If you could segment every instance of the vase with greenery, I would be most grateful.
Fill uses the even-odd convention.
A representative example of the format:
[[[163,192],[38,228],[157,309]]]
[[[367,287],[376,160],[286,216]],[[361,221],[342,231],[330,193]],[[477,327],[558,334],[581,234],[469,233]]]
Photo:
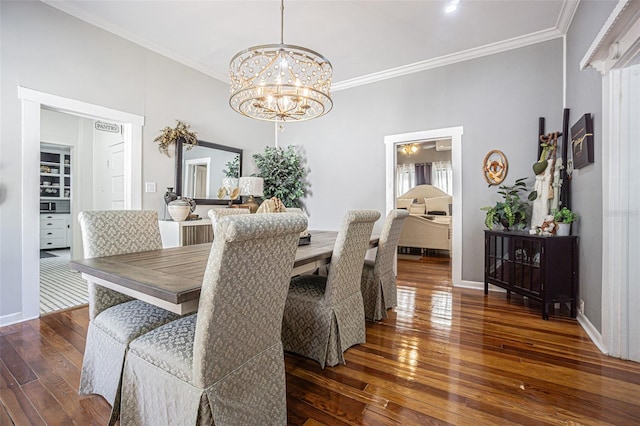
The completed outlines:
[[[557,230],[556,235],[561,236],[567,236],[571,234],[571,224],[578,219],[578,215],[566,207],[563,207],[559,210],[553,210],[552,212],[554,219],[558,226]]]
[[[495,223],[503,226],[506,231],[512,228],[522,229],[526,226],[528,218],[529,205],[527,201],[522,199],[520,196],[527,192],[527,187],[525,182],[526,178],[521,178],[516,180],[513,185],[503,185],[499,186],[498,194],[502,195],[502,201],[498,201],[494,206],[487,206],[480,209],[486,211],[485,222],[487,228],[492,229]],[[537,193],[533,192],[528,195],[528,200],[532,201],[537,197]]]
[[[578,219],[578,215],[566,207],[563,207],[559,210],[553,210],[552,213],[554,217],[554,221],[557,223],[571,224]]]
[[[218,191],[218,198],[222,199],[228,195],[231,201],[238,198],[240,193],[238,185],[239,181],[240,169],[239,156],[236,156],[234,159],[226,163],[225,167],[222,172],[226,176],[223,180],[223,186]]]
[[[305,195],[308,185],[306,178],[306,172],[302,156],[297,152],[294,146],[289,146],[285,149],[278,147],[266,147],[263,154],[254,154],[253,158],[259,171],[258,176],[264,178],[264,198],[268,198],[275,197],[279,198],[286,207],[301,207],[301,198]]]
[[[226,178],[239,178],[239,171],[240,167],[239,160],[239,156],[236,156],[233,160],[226,163],[225,167],[222,171]]]
[[[177,124],[175,128],[172,128],[167,126],[161,131],[162,133],[153,140],[157,142],[159,151],[170,157],[167,147],[181,139],[188,150],[197,145],[197,133],[190,130],[191,126],[177,119]]]

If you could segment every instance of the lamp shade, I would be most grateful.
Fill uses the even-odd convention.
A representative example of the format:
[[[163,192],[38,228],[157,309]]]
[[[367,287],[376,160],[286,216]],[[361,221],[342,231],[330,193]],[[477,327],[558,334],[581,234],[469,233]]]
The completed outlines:
[[[240,195],[247,196],[252,196],[263,197],[264,179],[259,177],[248,176],[250,177],[240,177],[239,181]]]

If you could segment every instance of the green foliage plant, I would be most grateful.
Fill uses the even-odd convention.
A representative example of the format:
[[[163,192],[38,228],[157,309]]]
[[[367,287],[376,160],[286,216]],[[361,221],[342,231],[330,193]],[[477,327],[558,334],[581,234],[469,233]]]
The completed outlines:
[[[264,198],[278,197],[286,207],[301,207],[301,199],[306,193],[308,185],[306,178],[306,172],[302,156],[296,151],[295,147],[290,145],[285,149],[278,147],[266,147],[263,154],[254,154],[253,158],[259,171],[258,176],[264,178]]]
[[[566,207],[563,207],[559,210],[553,210],[552,213],[554,217],[554,221],[557,223],[561,223],[570,224],[578,219],[578,215]]]
[[[527,187],[525,182],[526,178],[518,178],[513,185],[503,185],[499,186],[498,194],[502,195],[503,200],[498,202],[493,206],[482,207],[481,210],[486,211],[485,224],[488,229],[492,229],[494,224],[500,224],[507,229],[514,227],[523,228],[527,222],[529,205],[527,201],[522,199],[521,195],[527,192]],[[537,193],[533,192],[528,197],[528,201],[532,201],[537,197]]]
[[[239,170],[240,166],[239,161],[239,155],[238,155],[231,161],[227,162],[225,166],[227,168],[223,169],[223,173],[225,177],[232,178],[239,178]]]

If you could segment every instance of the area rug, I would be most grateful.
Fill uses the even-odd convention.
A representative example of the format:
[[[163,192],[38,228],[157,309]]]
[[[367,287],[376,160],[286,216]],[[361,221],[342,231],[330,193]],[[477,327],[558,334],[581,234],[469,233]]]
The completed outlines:
[[[40,261],[40,313],[43,314],[63,309],[88,303],[88,293],[87,284],[79,272],[73,271],[69,268],[70,253],[68,249],[66,250],[56,250],[56,254],[51,257],[42,258]]]
[[[56,257],[56,255],[42,250],[40,252],[40,259],[48,258],[52,257]]]

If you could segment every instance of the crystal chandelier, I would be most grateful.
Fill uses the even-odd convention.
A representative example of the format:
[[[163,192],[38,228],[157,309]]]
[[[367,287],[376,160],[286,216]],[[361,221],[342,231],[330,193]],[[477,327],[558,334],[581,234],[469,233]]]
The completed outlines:
[[[231,86],[229,104],[236,111],[251,118],[269,121],[300,121],[312,119],[323,115],[330,111],[333,105],[330,95],[330,89],[332,77],[332,67],[330,62],[318,53],[306,48],[283,43],[284,13],[284,0],[281,0],[281,33],[280,44],[270,44],[251,47],[236,54],[232,59],[229,67]]]

